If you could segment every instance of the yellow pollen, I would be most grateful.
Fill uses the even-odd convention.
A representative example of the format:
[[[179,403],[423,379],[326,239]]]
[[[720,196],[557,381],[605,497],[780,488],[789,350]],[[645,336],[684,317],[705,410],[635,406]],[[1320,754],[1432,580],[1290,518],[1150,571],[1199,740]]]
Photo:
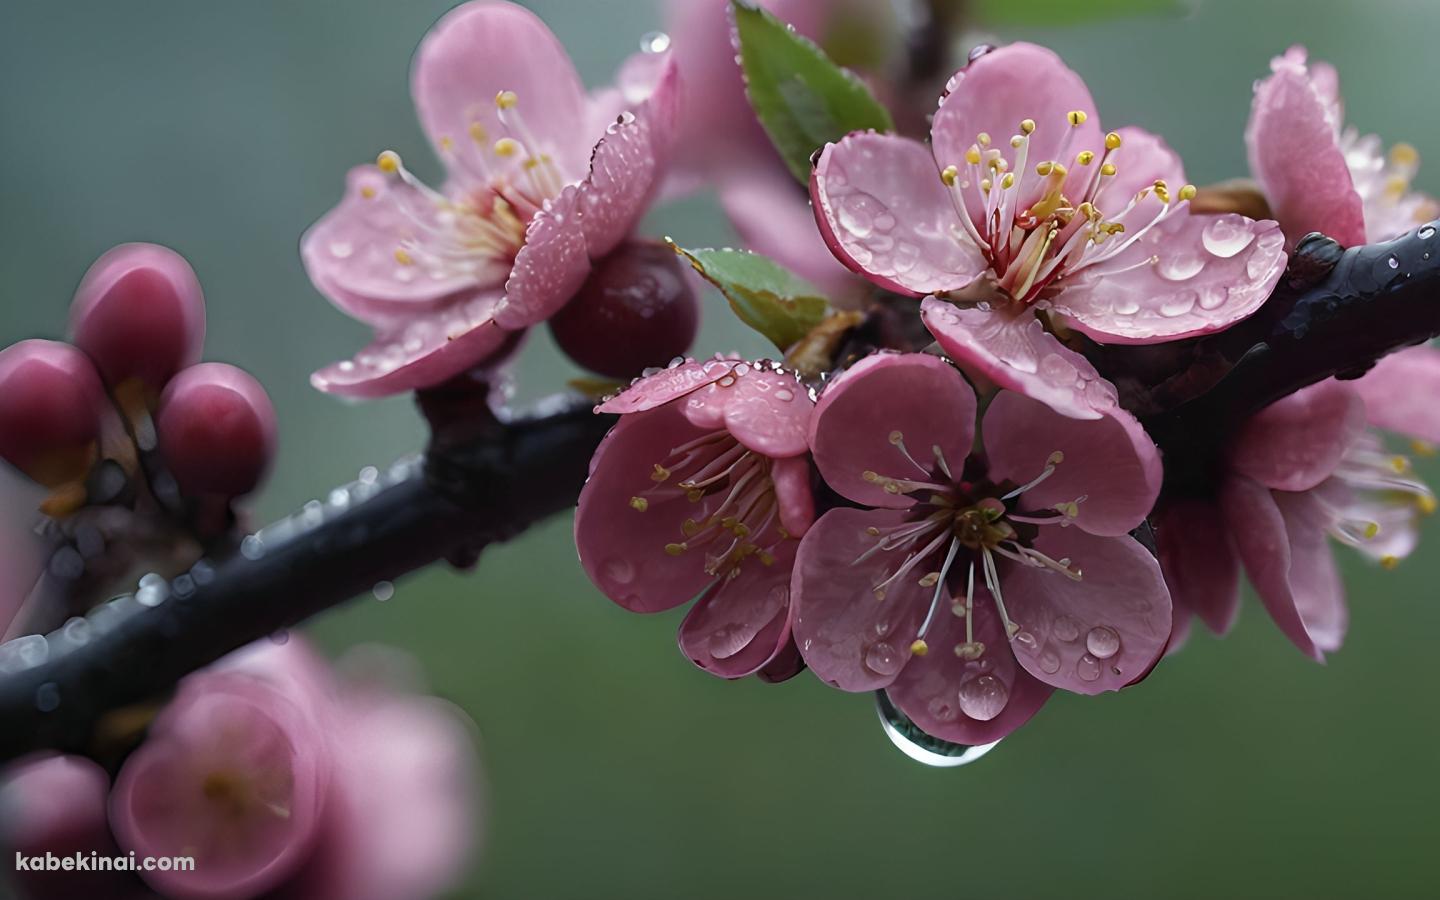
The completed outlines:
[[[973,641],[968,643],[958,644],[954,649],[955,655],[963,659],[970,660],[979,659],[983,654],[985,650],[985,643],[977,641]]]
[[[956,184],[958,176],[958,170],[954,165],[945,167],[941,174],[941,181],[948,187],[952,187]]]
[[[1411,145],[1407,143],[1398,143],[1391,148],[1388,154],[1390,161],[1395,164],[1405,166],[1418,164],[1419,158],[1418,151]]]
[[[1087,114],[1081,110],[1074,110],[1067,113],[1067,119],[1071,126],[1078,126],[1084,124],[1088,118]]]
[[[362,187],[360,192],[362,197],[365,199],[373,199],[376,195],[376,189],[372,186],[367,185]]]
[[[1380,533],[1380,525],[1375,522],[1370,522],[1366,524],[1363,533],[1364,537],[1368,540],[1373,539]]]
[[[704,493],[701,489],[690,489],[686,494],[687,502],[696,503],[703,499]]]
[[[658,463],[654,465],[651,477],[652,480],[658,483],[663,482],[669,478],[672,473],[666,468]]]
[[[380,153],[377,158],[376,163],[377,167],[383,172],[390,174],[397,172],[401,166],[401,159],[398,153],[391,150],[387,150]]]
[[[648,508],[648,500],[645,498],[633,495],[629,502],[631,508],[639,512],[645,512]]]
[[[1021,121],[1020,126],[1020,130],[1025,136],[1035,132],[1036,124],[1033,119],[1028,118]]]
[[[1037,164],[1035,171],[1037,175],[1044,177],[1050,175],[1055,163],[1047,161]]]
[[[919,586],[928,588],[933,586],[939,582],[940,572],[929,572],[918,581]]]
[[[920,657],[925,656],[928,651],[928,644],[922,639],[917,639],[912,642],[910,649],[913,655]]]
[[[1079,153],[1076,158],[1076,162],[1082,166],[1088,166],[1094,161],[1094,155],[1093,151],[1086,150]]]
[[[1424,457],[1434,457],[1437,453],[1437,448],[1431,443],[1421,440],[1413,440],[1410,445],[1413,452],[1417,455]]]
[[[774,555],[769,552],[764,550],[759,550],[758,557],[762,564],[766,566],[772,566],[776,561]]]
[[[1104,163],[1101,168],[1101,175],[1109,177],[1115,175],[1117,170],[1114,164],[1110,163]]]
[[[397,263],[406,266],[413,265],[414,261],[412,257],[404,247],[397,247],[394,252],[394,257]]]
[[[452,138],[448,136],[441,136],[440,143],[441,149],[446,152],[452,151],[454,147],[454,142]]]
[[[1185,184],[1180,190],[1178,196],[1181,201],[1188,201],[1194,199],[1198,192],[1196,186],[1192,184]]]
[[[1167,183],[1162,179],[1154,181],[1153,189],[1158,199],[1167,204],[1171,201]]]
[[[977,147],[972,146],[965,152],[965,159],[968,164],[979,164],[981,161],[981,154]]]
[[[1379,562],[1382,567],[1388,570],[1393,570],[1398,567],[1400,560],[1397,556],[1388,554],[1381,557]]]
[[[1121,146],[1122,142],[1121,136],[1115,132],[1109,132],[1105,138],[1105,145],[1106,149],[1111,150],[1117,149]]]
[[[515,92],[506,90],[499,91],[495,98],[495,102],[497,109],[504,110],[514,108],[518,103],[518,98]]]
[[[981,188],[983,192],[988,194],[992,188],[992,183],[990,179],[985,179],[981,181]]]
[[[1015,184],[1015,177],[1013,173],[1006,173],[1000,182],[1003,189],[1010,189]]]
[[[1431,515],[1435,513],[1437,508],[1437,500],[1433,495],[1427,494],[1423,494],[1417,499],[1416,504],[1420,511],[1426,515]]]
[[[1017,135],[1011,137],[1010,141],[1012,148],[1017,149],[1023,145],[1025,140],[1023,136]]]
[[[519,152],[520,146],[518,142],[511,138],[506,137],[496,141],[494,145],[494,150],[496,154],[502,157],[509,157],[514,155]]]
[[[1390,458],[1390,467],[1398,474],[1402,474],[1409,470],[1410,466],[1410,461],[1405,457],[1401,455],[1395,455]]]
[[[665,545],[664,549],[666,553],[672,556],[678,556],[684,553],[688,549],[687,544],[683,543],[669,543]]]
[[[991,136],[986,132],[980,132],[977,136],[978,143],[982,146],[988,146],[991,142]]]
[[[488,132],[479,121],[470,123],[468,130],[470,137],[478,144],[482,145],[488,141]]]

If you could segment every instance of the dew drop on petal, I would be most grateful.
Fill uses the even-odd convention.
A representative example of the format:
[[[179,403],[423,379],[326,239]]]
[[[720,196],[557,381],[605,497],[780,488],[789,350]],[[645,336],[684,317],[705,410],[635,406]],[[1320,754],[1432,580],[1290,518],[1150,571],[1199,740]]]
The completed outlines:
[[[1113,656],[1118,652],[1120,645],[1120,637],[1114,630],[1106,626],[1096,626],[1087,633],[1086,640],[1087,648],[1092,655],[1100,659],[1107,659]]]
[[[1076,674],[1082,681],[1092,682],[1098,679],[1101,673],[1101,667],[1099,662],[1092,654],[1086,653],[1080,657],[1076,664]]]
[[[1166,256],[1162,256],[1156,264],[1156,272],[1162,278],[1172,281],[1184,281],[1192,278],[1203,270],[1205,263],[1204,258],[1198,253],[1187,251],[1180,251]]]
[[[641,52],[652,54],[662,53],[669,49],[671,42],[669,35],[661,31],[651,31],[642,36],[640,43]]]
[[[888,676],[897,673],[901,667],[901,660],[900,655],[890,643],[881,641],[870,646],[865,653],[864,662],[867,668],[882,676]]]
[[[395,590],[394,585],[389,581],[379,581],[372,589],[372,593],[376,600],[383,602],[390,600],[394,596]]]
[[[1046,647],[1040,655],[1038,663],[1040,670],[1046,674],[1054,674],[1059,670],[1061,663],[1058,653],[1052,648]]]
[[[1075,641],[1080,635],[1080,627],[1078,622],[1069,616],[1061,615],[1055,619],[1052,628],[1053,634],[1062,641]]]
[[[996,717],[1004,708],[1008,700],[1008,690],[1002,681],[991,675],[981,675],[962,683],[959,689],[959,703],[962,711],[971,718],[982,721],[987,721]]]
[[[1219,258],[1230,258],[1241,252],[1254,241],[1255,235],[1243,217],[1231,213],[1214,218],[1202,231],[1202,242],[1208,252]]]
[[[606,579],[614,584],[621,585],[628,585],[633,582],[636,574],[634,564],[626,559],[617,557],[606,562],[603,567],[603,574]]]
[[[1161,300],[1159,310],[1162,316],[1175,317],[1183,315],[1191,311],[1198,301],[1198,293],[1193,290],[1185,289]]]

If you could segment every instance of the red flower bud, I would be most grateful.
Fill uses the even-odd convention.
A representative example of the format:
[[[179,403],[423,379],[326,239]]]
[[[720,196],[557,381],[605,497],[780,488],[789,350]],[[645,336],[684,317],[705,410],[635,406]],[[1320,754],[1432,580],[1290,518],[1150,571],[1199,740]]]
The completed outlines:
[[[109,402],[94,366],[86,355],[68,344],[43,340],[25,340],[0,351],[0,457],[42,484],[54,487],[83,478],[94,460],[103,421]]]
[[[186,368],[171,380],[162,395],[157,416],[158,441],[161,455],[183,494],[189,496],[216,495],[230,498],[250,493],[260,483],[275,453],[277,425],[274,408],[262,386],[245,371],[226,364],[206,363]]]

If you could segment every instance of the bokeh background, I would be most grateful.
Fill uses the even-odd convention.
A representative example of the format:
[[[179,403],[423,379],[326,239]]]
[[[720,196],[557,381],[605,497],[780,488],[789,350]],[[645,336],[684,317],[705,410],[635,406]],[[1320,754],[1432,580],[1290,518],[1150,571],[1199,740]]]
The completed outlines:
[[[1354,616],[1347,647],[1322,668],[1301,658],[1249,597],[1237,631],[1222,643],[1202,634],[1135,690],[1096,699],[1062,696],[978,765],[930,771],[899,755],[880,734],[869,698],[836,693],[807,675],[782,686],[719,682],[694,670],[673,646],[680,613],[635,617],[604,601],[579,570],[566,516],[486,554],[475,574],[432,570],[402,582],[393,601],[359,600],[316,621],[310,630],[328,650],[379,638],[419,654],[437,692],[458,701],[480,725],[490,782],[488,841],[461,896],[674,898],[787,897],[1274,897],[1435,896],[1440,718],[1432,692],[1440,626],[1440,528],[1431,527],[1421,556],[1388,573],[1344,557]],[[310,289],[295,252],[299,233],[339,197],[344,169],[390,146],[416,162],[428,157],[409,102],[406,73],[413,47],[450,0],[231,0],[5,0],[0,18],[0,343],[59,333],[79,275],[105,248],[128,239],[164,242],[188,256],[210,300],[207,358],[244,365],[268,387],[279,409],[283,453],[256,513],[277,517],[359,470],[416,448],[424,431],[405,398],[353,408],[310,390],[308,372],[357,348],[366,334]],[[1440,156],[1432,59],[1440,5],[1426,0],[1202,0],[1193,15],[1001,33],[1049,42],[1088,80],[1108,124],[1139,123],[1168,137],[1198,184],[1244,173],[1242,134],[1253,80],[1267,72],[1268,58],[1296,41],[1339,66],[1351,123]],[[593,86],[661,22],[653,0],[533,0]],[[698,246],[734,240],[704,195],[656,212],[649,230]],[[558,387],[567,375],[544,334],[535,335],[520,370],[525,396]],[[763,351],[710,297],[702,346]],[[1418,184],[1440,193],[1440,165],[1430,164]],[[1440,483],[1440,464],[1421,468]]]

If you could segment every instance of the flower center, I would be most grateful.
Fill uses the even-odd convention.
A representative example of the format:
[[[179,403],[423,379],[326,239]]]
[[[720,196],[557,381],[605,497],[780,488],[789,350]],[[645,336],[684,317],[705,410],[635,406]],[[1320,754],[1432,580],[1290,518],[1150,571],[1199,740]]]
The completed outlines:
[[[949,189],[965,234],[984,254],[1003,289],[1020,302],[1034,302],[1059,277],[1111,261],[1195,196],[1195,186],[1184,184],[1174,195],[1165,180],[1158,180],[1131,197],[1114,197],[1107,191],[1118,171],[1115,159],[1123,141],[1117,132],[1106,134],[1101,148],[1079,148],[1073,158],[1075,176],[1064,161],[1071,151],[1075,130],[1087,120],[1087,114],[1078,110],[1067,113],[1068,130],[1054,159],[1031,161],[1031,139],[1038,125],[1028,117],[1020,122],[1018,132],[1009,139],[1009,150],[992,144],[992,136],[981,131],[960,162],[944,167],[940,178]],[[1153,213],[1130,215],[1152,193],[1160,205]],[[1096,274],[1113,274],[1131,267],[1099,269]],[[1157,261],[1153,255],[1137,265],[1150,265]],[[1113,214],[1102,211],[1102,202]]]
[[[558,167],[527,126],[519,110],[519,99],[513,91],[501,91],[494,100],[504,135],[494,140],[479,119],[471,120],[467,133],[477,152],[458,155],[454,137],[442,135],[439,146],[456,178],[448,193],[430,187],[407,169],[398,153],[388,149],[379,155],[375,165],[414,191],[386,191],[382,201],[390,203],[401,213],[405,224],[393,254],[403,272],[413,266],[437,278],[503,276],[524,244],[528,223],[547,201],[559,195],[566,183]],[[362,188],[362,198],[377,199],[373,188]]]
[[[872,587],[877,600],[884,601],[890,588],[908,578],[921,587],[933,590],[926,615],[911,644],[912,653],[923,656],[930,648],[925,639],[945,598],[955,597],[950,612],[966,621],[966,640],[953,648],[957,656],[971,661],[981,658],[987,647],[974,638],[973,611],[977,568],[994,601],[1007,635],[1013,639],[1020,630],[1006,612],[997,564],[997,556],[1025,566],[1048,569],[1078,581],[1083,575],[1068,558],[1056,560],[1032,546],[1040,525],[1069,525],[1085,496],[1040,510],[1022,509],[1022,496],[1052,476],[1065,457],[1058,450],[1050,455],[1041,473],[1024,485],[967,477],[969,473],[953,471],[939,446],[931,447],[932,465],[922,464],[906,445],[903,434],[897,430],[888,437],[906,466],[914,469],[921,477],[893,477],[866,470],[861,477],[891,493],[912,496],[917,500],[905,522],[886,529],[872,527],[867,531],[877,541],[852,562],[857,564],[880,552],[898,554],[898,563]],[[962,604],[959,586],[961,569],[965,572]],[[966,557],[960,569],[954,565],[963,550]]]
[[[648,512],[652,503],[684,497],[694,508],[694,514],[682,521],[677,541],[665,544],[665,551],[674,557],[697,551],[703,555],[705,572],[717,578],[735,578],[743,562],[753,556],[766,566],[775,564],[775,546],[790,536],[778,522],[779,504],[771,475],[771,459],[743,446],[724,429],[705,434],[671,450],[663,462],[654,464],[651,478],[655,486],[630,498],[629,507],[642,514]]]

